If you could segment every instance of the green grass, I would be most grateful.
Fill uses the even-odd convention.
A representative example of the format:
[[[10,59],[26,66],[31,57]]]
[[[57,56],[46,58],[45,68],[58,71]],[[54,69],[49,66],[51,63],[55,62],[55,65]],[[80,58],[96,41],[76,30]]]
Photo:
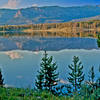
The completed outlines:
[[[92,97],[86,98],[84,97],[86,96],[81,96],[78,94],[74,95],[73,97],[65,96],[55,96],[51,93],[46,91],[41,91],[43,92],[28,89],[16,88],[4,88],[0,87],[0,100],[94,100],[95,94],[95,93],[90,96]],[[100,93],[100,90],[99,91]]]
[[[59,97],[55,96],[51,93],[46,91],[41,92],[35,91],[29,89],[25,89],[13,88],[0,88],[0,100],[71,100],[69,98],[63,97]]]

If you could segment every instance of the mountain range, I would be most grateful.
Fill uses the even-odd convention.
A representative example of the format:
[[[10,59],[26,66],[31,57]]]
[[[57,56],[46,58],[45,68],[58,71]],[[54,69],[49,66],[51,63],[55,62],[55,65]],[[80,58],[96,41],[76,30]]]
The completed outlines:
[[[96,18],[100,19],[100,6],[89,6],[73,7],[67,7],[51,6],[45,6],[43,7],[32,7],[28,8],[14,9],[0,9],[0,25],[17,25],[28,24],[32,24],[49,23],[61,23],[70,21],[79,19],[90,18],[88,19],[93,18],[97,19]]]

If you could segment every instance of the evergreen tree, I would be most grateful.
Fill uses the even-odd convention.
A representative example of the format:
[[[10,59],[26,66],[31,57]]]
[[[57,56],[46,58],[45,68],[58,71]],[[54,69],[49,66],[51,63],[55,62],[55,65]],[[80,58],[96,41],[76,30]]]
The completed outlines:
[[[100,46],[100,35],[98,35],[98,37],[97,42],[99,48]]]
[[[99,76],[97,80],[96,79],[97,88],[100,88],[100,65],[99,68]]]
[[[38,71],[39,75],[37,75],[37,79],[35,83],[35,84],[37,88],[37,89],[42,90],[43,88],[43,81],[44,77],[43,73]]]
[[[39,89],[40,86],[42,90],[43,89],[50,90],[51,91],[54,86],[57,85],[58,79],[58,73],[56,73],[57,67],[56,63],[53,63],[53,57],[51,56],[52,57],[48,57],[48,54],[46,52],[45,50],[44,57],[43,56],[42,61],[40,65],[40,71],[38,76],[37,77],[38,81],[36,83],[37,88]]]
[[[71,71],[71,73],[69,73],[69,75],[68,79],[70,83],[71,83],[74,88],[75,93],[78,89],[82,88],[81,87],[81,84],[84,79],[84,75],[82,69],[83,71],[83,66],[81,62],[80,62],[78,57],[74,56],[73,59],[73,64],[72,64],[68,66]]]
[[[0,86],[3,86],[4,85],[3,81],[5,80],[2,78],[2,73],[0,68]]]
[[[53,59],[52,55],[48,60],[48,67],[46,68],[45,75],[45,83],[44,87],[49,90],[52,90],[52,87],[56,85],[57,85],[58,79],[58,73],[56,73],[57,67],[56,63],[52,63]]]
[[[89,82],[95,83],[94,82],[95,75],[94,70],[94,66],[92,66],[89,72],[89,76],[88,74],[89,78]]]

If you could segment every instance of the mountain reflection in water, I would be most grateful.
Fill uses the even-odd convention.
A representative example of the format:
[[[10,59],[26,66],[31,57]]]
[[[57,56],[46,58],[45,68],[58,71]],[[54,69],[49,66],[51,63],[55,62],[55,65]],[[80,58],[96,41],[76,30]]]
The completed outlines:
[[[17,37],[13,36],[15,37],[0,37],[0,51],[4,51],[17,50],[23,50],[38,51],[43,50],[52,51],[56,51],[64,49],[98,49],[97,43],[96,39],[90,38],[60,38],[62,37],[56,38],[43,38],[23,36]]]

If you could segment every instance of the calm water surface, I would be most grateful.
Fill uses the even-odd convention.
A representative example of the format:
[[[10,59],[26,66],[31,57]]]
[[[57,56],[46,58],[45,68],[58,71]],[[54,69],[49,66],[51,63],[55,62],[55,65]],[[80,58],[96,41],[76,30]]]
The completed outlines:
[[[39,71],[41,59],[43,56],[43,51],[36,52],[20,50],[14,50],[16,51],[4,52],[0,52],[0,68],[2,68],[3,74],[3,76],[5,80],[4,83],[10,86],[21,87],[30,87],[28,86],[34,87],[34,84],[36,77],[38,69]],[[98,70],[98,68],[100,64],[100,50],[93,49],[89,50],[81,49],[64,49],[66,50],[54,51],[48,51],[49,56],[53,55],[52,56],[54,57],[54,61],[56,61],[58,66],[59,78],[66,83],[67,83],[67,79],[69,70],[67,66],[72,63],[72,60],[73,56],[79,56],[79,57],[82,62],[84,67],[85,77],[86,81],[88,79],[87,74],[91,66],[95,66],[95,70],[96,78],[100,76],[100,74]]]

